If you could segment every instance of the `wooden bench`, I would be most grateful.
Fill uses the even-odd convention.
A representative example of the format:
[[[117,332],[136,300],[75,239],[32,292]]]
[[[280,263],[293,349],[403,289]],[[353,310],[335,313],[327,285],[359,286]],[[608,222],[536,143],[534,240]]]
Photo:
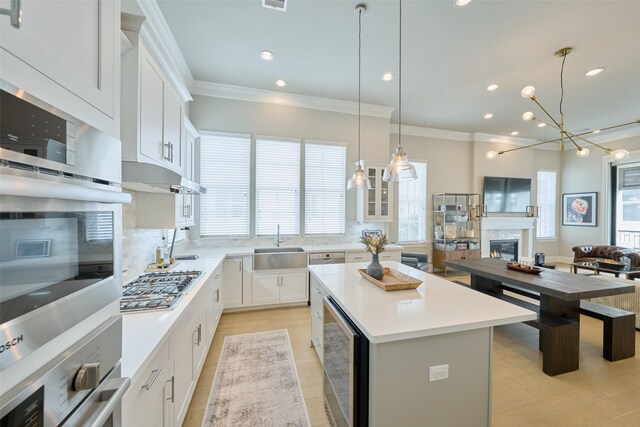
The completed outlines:
[[[539,349],[543,354],[543,371],[549,375],[565,372],[567,366],[562,366],[563,360],[553,356],[561,353],[550,351],[552,347],[558,349],[565,355],[570,352],[575,352],[575,342],[579,340],[579,325],[577,321],[561,317],[541,310],[538,305],[523,300],[500,292],[490,292],[483,292],[483,293],[530,310],[536,312],[537,316],[536,320],[523,322],[528,325],[534,327],[540,331],[539,345]],[[452,281],[455,283],[467,287],[469,286],[459,281]],[[575,358],[577,361],[577,354]]]
[[[580,300],[580,313],[587,316],[603,321],[603,358],[610,361],[615,361],[635,356],[635,313],[630,312],[613,307],[585,300]],[[540,300],[540,294],[511,285],[502,284],[500,288],[507,291],[536,300]]]

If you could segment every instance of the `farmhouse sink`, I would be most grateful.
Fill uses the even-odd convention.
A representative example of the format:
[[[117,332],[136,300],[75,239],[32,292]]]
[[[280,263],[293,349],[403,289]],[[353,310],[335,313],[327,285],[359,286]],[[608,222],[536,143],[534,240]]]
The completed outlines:
[[[299,247],[276,247],[274,248],[259,248],[254,250],[253,259],[253,270],[260,270],[287,269],[290,268],[307,268],[307,255],[303,249]]]

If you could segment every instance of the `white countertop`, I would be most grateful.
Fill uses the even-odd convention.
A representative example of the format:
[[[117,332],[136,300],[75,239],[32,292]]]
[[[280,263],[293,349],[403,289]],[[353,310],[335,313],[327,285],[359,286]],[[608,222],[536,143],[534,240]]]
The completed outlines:
[[[367,263],[320,265],[308,266],[312,275],[317,278],[350,318],[367,337],[371,343],[382,343],[515,323],[537,319],[534,312],[480,293],[431,274],[423,272],[393,261],[381,263],[424,282],[416,290],[386,292],[361,277],[357,269],[366,267]]]
[[[197,278],[195,284],[188,289],[185,295],[175,308],[171,310],[155,311],[135,313],[123,313],[123,353],[121,363],[122,377],[131,377],[133,382],[135,375],[147,359],[156,349],[169,332],[177,320],[189,305],[199,290],[219,264],[223,261],[224,257],[219,257],[189,261],[181,261],[174,271],[189,270],[201,270],[202,274]]]

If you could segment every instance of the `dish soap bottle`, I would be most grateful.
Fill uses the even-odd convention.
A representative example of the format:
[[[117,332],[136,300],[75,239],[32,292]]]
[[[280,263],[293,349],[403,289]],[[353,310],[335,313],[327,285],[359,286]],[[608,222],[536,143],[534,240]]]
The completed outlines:
[[[155,262],[158,267],[161,267],[163,263],[162,254],[162,252],[160,246],[158,246],[155,253]]]

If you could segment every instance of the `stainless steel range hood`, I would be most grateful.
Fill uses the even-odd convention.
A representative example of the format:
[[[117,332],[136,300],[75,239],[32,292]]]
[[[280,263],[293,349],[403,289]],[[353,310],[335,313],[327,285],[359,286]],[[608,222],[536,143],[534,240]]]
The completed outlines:
[[[171,193],[204,194],[208,191],[198,183],[182,176],[178,173],[162,166],[148,163],[135,162],[129,161],[122,161],[122,187],[136,191],[155,193]]]

